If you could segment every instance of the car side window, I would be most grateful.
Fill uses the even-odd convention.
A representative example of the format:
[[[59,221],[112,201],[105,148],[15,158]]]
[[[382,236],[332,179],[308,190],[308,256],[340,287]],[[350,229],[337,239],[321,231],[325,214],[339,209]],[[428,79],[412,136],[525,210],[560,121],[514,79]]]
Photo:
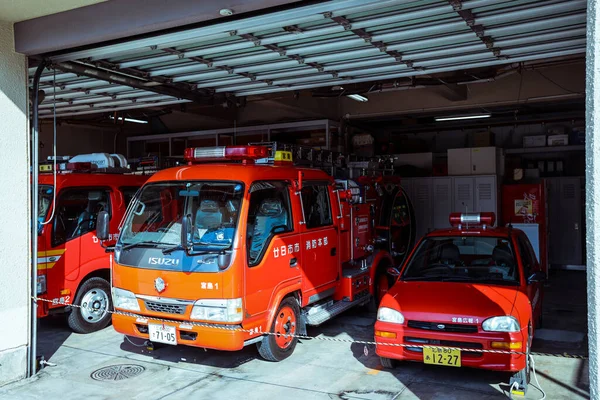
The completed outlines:
[[[329,194],[329,186],[327,182],[319,183],[304,182],[301,192],[304,216],[307,229],[319,228],[320,227],[329,226],[333,224],[332,220],[331,205]]]
[[[276,181],[263,181],[255,182],[250,188],[250,199],[247,226],[247,244],[248,264],[251,266],[257,265],[262,259],[266,250],[274,235],[293,231],[292,215],[290,203],[289,186],[288,182]]]
[[[59,245],[96,229],[96,219],[100,211],[106,211],[111,215],[110,198],[110,191],[103,188],[89,188],[84,189],[68,189],[60,194],[57,205],[57,210],[53,224],[53,246]]]
[[[521,256],[521,260],[523,265],[525,278],[529,278],[533,272],[535,265],[534,259],[532,259],[532,255],[530,251],[530,246],[528,246],[528,239],[521,234],[518,239],[519,252]]]

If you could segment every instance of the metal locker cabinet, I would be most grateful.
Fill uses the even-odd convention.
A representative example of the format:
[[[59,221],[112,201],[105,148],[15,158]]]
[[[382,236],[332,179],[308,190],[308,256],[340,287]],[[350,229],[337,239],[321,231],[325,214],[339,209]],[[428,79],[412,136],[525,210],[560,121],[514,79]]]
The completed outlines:
[[[497,214],[497,195],[496,176],[474,176],[475,183],[475,187],[474,200],[475,198],[474,212],[493,212]]]
[[[418,178],[414,180],[413,185],[414,200],[413,204],[415,212],[415,216],[417,227],[416,231],[417,235],[417,239],[419,239],[428,232],[432,230],[432,214],[431,210],[433,209],[432,196],[432,178]]]
[[[557,234],[562,238],[557,238],[561,244],[561,253],[559,259],[559,263],[567,266],[580,266],[583,264],[582,237],[582,209],[581,182],[579,177],[573,178],[566,177],[560,179],[560,213],[558,217],[561,221],[562,230]]]
[[[453,211],[452,198],[452,178],[448,177],[441,177],[439,178],[432,178],[432,199],[433,211],[432,209],[433,220],[432,225],[434,229],[450,228],[449,219],[449,214]]]
[[[468,177],[452,177],[453,183],[453,206],[452,208],[453,212],[474,212],[474,178],[470,176]]]
[[[477,175],[482,175],[493,174],[497,173],[497,147],[478,147],[476,148],[471,148],[471,170],[470,174]]]

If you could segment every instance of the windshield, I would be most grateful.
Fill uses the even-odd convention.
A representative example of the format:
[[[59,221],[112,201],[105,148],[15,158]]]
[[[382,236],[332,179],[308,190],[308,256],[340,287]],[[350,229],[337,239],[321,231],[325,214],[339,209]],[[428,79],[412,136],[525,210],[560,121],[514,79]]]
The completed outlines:
[[[143,187],[131,206],[122,228],[119,241],[122,246],[149,245],[177,246],[181,244],[181,223],[183,215],[190,215],[192,222],[194,250],[202,251],[225,250],[232,246],[236,228],[243,190],[243,184],[236,182],[174,182],[149,184]]]
[[[518,267],[514,255],[513,246],[507,238],[491,237],[465,237],[449,236],[447,237],[433,237],[427,238],[422,242],[402,273],[401,279],[407,281],[449,281],[514,285],[519,283],[519,276]]]

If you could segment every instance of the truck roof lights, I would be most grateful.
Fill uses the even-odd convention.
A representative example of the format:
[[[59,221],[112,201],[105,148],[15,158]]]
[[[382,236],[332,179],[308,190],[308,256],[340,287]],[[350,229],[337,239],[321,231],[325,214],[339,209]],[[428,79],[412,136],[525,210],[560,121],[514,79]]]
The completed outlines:
[[[257,160],[268,156],[268,148],[264,146],[241,146],[226,146],[208,147],[204,148],[200,147],[186,149],[184,153],[184,159],[188,162],[223,161]]]
[[[451,213],[449,217],[450,226],[457,227],[461,230],[464,224],[467,228],[471,226],[476,227],[483,227],[485,230],[485,227],[494,225],[496,218],[495,213],[491,212],[484,212],[480,213]]]

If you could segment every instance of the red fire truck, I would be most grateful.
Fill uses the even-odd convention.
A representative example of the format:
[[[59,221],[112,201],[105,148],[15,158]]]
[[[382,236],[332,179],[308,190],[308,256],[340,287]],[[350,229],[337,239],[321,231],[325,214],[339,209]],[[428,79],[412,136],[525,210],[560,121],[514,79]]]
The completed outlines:
[[[411,248],[414,232],[411,206],[396,177],[360,177],[358,181],[336,180],[321,169],[299,167],[292,163],[292,153],[258,145],[187,149],[184,155],[190,165],[158,171],[142,188],[131,205],[114,251],[113,276],[113,297],[115,310],[123,312],[113,315],[113,326],[120,333],[154,342],[234,351],[255,343],[262,357],[273,362],[290,356],[298,342],[295,334],[305,334],[307,325],[318,325],[352,307],[377,302],[389,285],[388,267],[398,265]],[[98,236],[105,241],[108,236],[106,213],[101,213],[98,222]]]
[[[97,168],[94,162],[66,162],[58,164],[56,174],[53,173],[53,164],[40,165],[38,190],[39,196],[38,231],[38,261],[37,296],[48,301],[38,301],[38,317],[44,317],[50,314],[69,312],[68,323],[72,330],[79,333],[89,333],[106,327],[112,321],[107,310],[111,309],[110,287],[110,254],[102,248],[95,234],[97,214],[103,210],[109,215],[110,225],[108,241],[115,242],[118,235],[118,227],[131,199],[148,177],[123,173],[123,168]],[[70,308],[71,304],[80,305],[84,308]]]

